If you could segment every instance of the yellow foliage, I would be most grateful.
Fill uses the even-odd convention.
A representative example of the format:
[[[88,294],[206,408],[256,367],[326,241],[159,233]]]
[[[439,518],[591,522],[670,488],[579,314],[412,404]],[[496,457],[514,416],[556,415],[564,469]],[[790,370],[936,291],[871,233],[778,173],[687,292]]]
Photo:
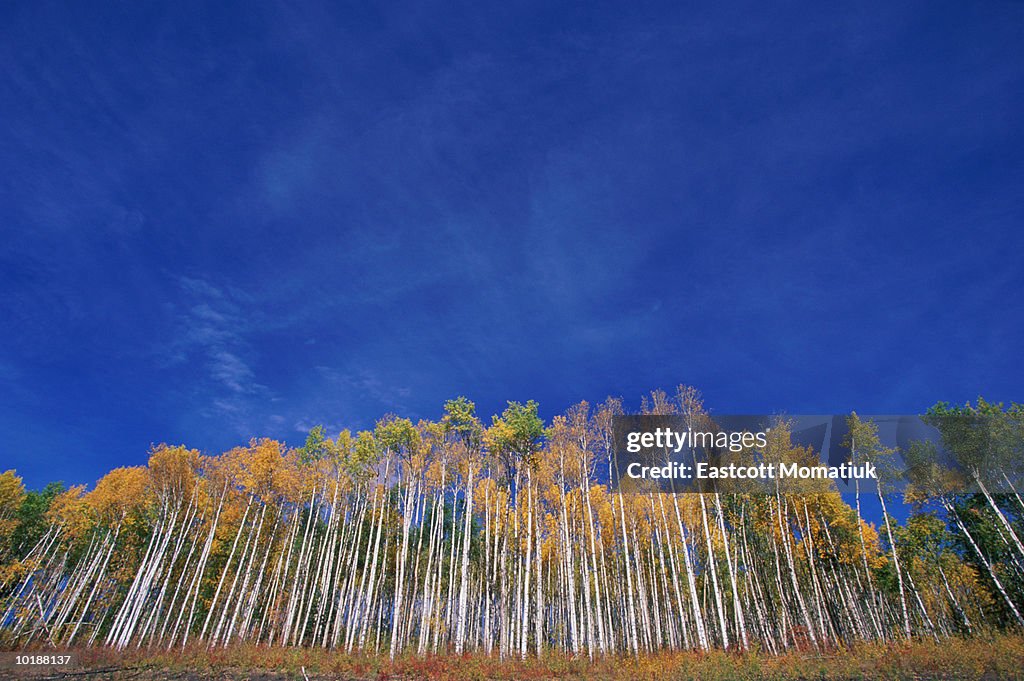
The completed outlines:
[[[12,469],[0,474],[0,559],[7,554],[9,542],[18,525],[17,513],[26,495],[22,480]]]
[[[144,508],[151,495],[149,472],[145,467],[124,467],[114,469],[98,481],[96,488],[85,496],[85,501],[94,511],[101,521],[115,523],[124,519],[132,510]]]
[[[193,493],[201,458],[198,451],[181,446],[172,446],[161,444],[151,450],[148,466],[153,487],[157,494],[165,500],[185,500]]]
[[[53,499],[47,512],[47,519],[52,523],[62,528],[66,536],[76,541],[83,539],[94,526],[96,521],[95,514],[86,499],[86,488],[83,484],[70,488]]]

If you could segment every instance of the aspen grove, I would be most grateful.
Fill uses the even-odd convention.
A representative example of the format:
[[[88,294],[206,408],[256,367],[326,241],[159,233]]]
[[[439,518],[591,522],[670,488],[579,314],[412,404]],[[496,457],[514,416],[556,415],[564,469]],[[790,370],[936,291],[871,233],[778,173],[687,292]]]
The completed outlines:
[[[1024,503],[1018,493],[958,494],[925,446],[907,454],[920,464],[900,499],[872,489],[870,502],[883,508],[877,523],[865,519],[866,493],[843,498],[829,480],[811,480],[799,494],[619,493],[607,484],[612,476],[612,418],[624,411],[621,400],[578,404],[545,425],[534,402],[512,403],[488,425],[477,416],[473,403],[461,397],[446,404],[440,420],[414,422],[394,415],[381,419],[373,430],[330,437],[316,427],[300,449],[265,438],[211,457],[184,446],[155,445],[146,466],[113,469],[91,489],[80,486],[27,493],[13,470],[0,475],[0,644],[19,647],[29,645],[135,647],[301,646],[389,655],[478,652],[505,658],[560,652],[576,656],[637,655],[660,650],[755,649],[773,653],[915,638],[938,640],[1024,626]],[[934,406],[929,415],[965,414],[997,419],[1009,434],[1002,458],[1007,472],[1020,464],[1021,405],[1006,408],[980,400],[972,406]],[[682,386],[670,394],[655,390],[642,401],[641,412],[706,419],[700,395]],[[849,446],[856,461],[884,466],[893,451],[881,446],[874,424],[851,414]],[[793,444],[784,418],[771,429],[763,457],[780,463],[814,463],[817,453]],[[970,457],[969,433],[946,430],[954,451]],[[909,510],[901,522],[890,513],[893,502]]]

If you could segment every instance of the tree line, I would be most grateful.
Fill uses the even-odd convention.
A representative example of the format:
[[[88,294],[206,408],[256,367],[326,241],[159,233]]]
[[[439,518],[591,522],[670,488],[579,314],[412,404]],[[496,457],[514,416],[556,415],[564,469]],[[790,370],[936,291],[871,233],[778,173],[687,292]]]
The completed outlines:
[[[265,438],[211,457],[184,446],[156,445],[146,466],[113,469],[94,485],[27,492],[13,470],[0,475],[0,643],[10,646],[213,647],[241,643],[271,646],[310,646],[390,655],[477,651],[506,658],[557,652],[589,657],[670,650],[755,649],[776,653],[876,641],[977,635],[1024,625],[1024,503],[1012,484],[1022,462],[1024,406],[987,403],[934,406],[927,414],[961,465],[953,469],[925,442],[902,454],[912,465],[900,501],[908,511],[903,521],[891,516],[885,484],[870,492],[882,510],[878,523],[865,519],[861,492],[843,497],[830,480],[810,480],[799,490],[773,494],[618,492],[613,487],[613,417],[624,413],[621,399],[577,404],[545,425],[534,402],[512,403],[485,425],[469,399],[450,400],[436,422],[386,416],[372,430],[329,437],[317,426],[300,449]],[[883,471],[896,452],[881,445],[876,425],[851,413],[847,444],[855,462],[874,462]],[[682,385],[672,393],[654,391],[642,400],[641,413],[707,419],[698,391]],[[762,452],[767,462],[815,464],[818,453],[793,443],[787,421],[779,418]],[[1006,481],[996,490],[978,463],[984,453]],[[963,493],[962,472],[973,476],[981,491]],[[978,438],[977,418],[985,419],[985,439]]]

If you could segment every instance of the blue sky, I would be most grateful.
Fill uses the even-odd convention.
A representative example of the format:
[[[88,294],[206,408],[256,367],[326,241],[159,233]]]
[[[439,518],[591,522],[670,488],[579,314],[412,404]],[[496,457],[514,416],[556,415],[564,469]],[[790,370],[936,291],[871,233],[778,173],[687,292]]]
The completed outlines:
[[[90,483],[111,467],[143,463],[150,442],[182,442],[212,453],[263,435],[300,443],[310,424],[364,428],[386,412],[436,418],[445,399],[465,393],[488,415],[510,400],[537,399],[548,418],[576,401],[620,394],[635,406],[642,392],[683,382],[697,386],[718,413],[915,413],[940,400],[1020,400],[1024,229],[1024,3],[861,3],[838,11],[815,5],[667,5],[413,2],[357,8],[335,3],[14,3],[0,8],[0,468],[15,467],[33,488],[53,479]]]

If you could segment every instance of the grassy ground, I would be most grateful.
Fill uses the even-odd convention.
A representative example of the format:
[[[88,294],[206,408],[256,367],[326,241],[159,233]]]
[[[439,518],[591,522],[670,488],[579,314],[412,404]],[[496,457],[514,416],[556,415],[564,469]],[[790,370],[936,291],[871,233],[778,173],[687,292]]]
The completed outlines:
[[[553,654],[541,660],[503,661],[478,655],[406,657],[395,660],[306,649],[286,649],[242,646],[216,650],[196,649],[175,652],[135,650],[118,653],[104,649],[75,649],[77,665],[62,671],[38,669],[0,669],[0,676],[33,679],[130,679],[148,681],[160,679],[254,681],[349,679],[397,680],[428,679],[441,681],[499,679],[537,680],[541,679],[627,681],[674,679],[726,680],[769,679],[1024,679],[1024,636],[1002,636],[994,638],[901,644],[863,646],[821,654],[801,653],[773,656],[751,653],[666,653],[635,658],[576,659]]]

